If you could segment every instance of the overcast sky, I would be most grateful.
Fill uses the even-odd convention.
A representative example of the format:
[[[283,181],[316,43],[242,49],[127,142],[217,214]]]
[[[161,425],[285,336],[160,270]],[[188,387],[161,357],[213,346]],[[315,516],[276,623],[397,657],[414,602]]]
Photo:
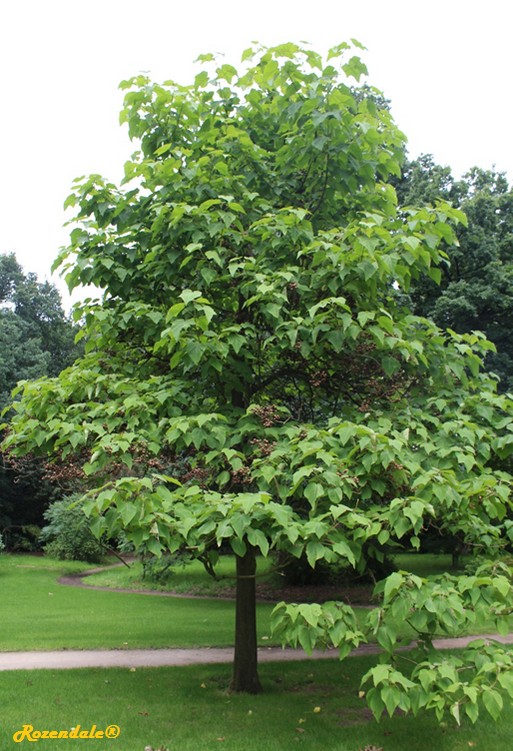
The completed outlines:
[[[145,70],[156,80],[172,79],[188,84],[194,74],[193,60],[204,51],[224,52],[228,61],[237,65],[242,51],[254,40],[267,44],[306,40],[319,52],[354,36],[369,49],[362,57],[369,68],[369,83],[380,88],[391,101],[394,119],[408,137],[410,157],[431,152],[439,163],[450,165],[458,175],[474,165],[506,171],[513,181],[513,119],[511,34],[513,11],[509,0],[359,0],[255,0],[86,0],[15,0],[0,3],[0,61],[2,80],[0,106],[0,252],[14,252],[26,271],[36,271],[41,279],[50,278],[50,265],[67,237],[62,206],[75,176],[97,172],[118,182],[125,162],[133,149],[124,130],[117,123],[123,97],[117,86],[121,80]]]

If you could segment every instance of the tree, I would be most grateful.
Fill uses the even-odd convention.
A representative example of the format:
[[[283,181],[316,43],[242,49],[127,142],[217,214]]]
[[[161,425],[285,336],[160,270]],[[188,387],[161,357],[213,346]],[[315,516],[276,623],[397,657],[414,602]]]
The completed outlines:
[[[414,285],[411,294],[415,312],[431,318],[442,327],[449,327],[459,332],[481,330],[496,345],[497,351],[489,353],[486,360],[486,368],[501,377],[500,390],[508,390],[513,386],[513,348],[510,334],[513,323],[513,193],[503,173],[473,167],[459,182],[454,179],[449,168],[435,164],[431,156],[423,156],[408,164],[396,186],[401,202],[424,206],[440,199],[447,200],[465,212],[469,225],[457,228],[458,245],[449,250],[448,263],[444,265],[440,285],[427,281]]]
[[[18,381],[36,378],[45,375],[56,375],[81,352],[74,342],[76,328],[63,311],[60,296],[57,289],[48,282],[39,283],[35,274],[25,274],[14,254],[1,254],[0,259],[0,412],[11,400],[11,393]],[[44,510],[52,496],[52,488],[44,478],[44,467],[42,461],[26,459],[16,470],[0,453],[0,525],[3,530],[9,528],[5,539],[10,547],[19,536],[20,529],[42,524]]]
[[[155,84],[142,75],[121,84],[126,91],[122,120],[139,144],[121,189],[97,176],[78,180],[68,203],[77,213],[70,244],[58,261],[70,285],[95,284],[104,295],[82,307],[87,339],[85,356],[57,377],[22,386],[5,447],[16,454],[37,450],[59,462],[78,461],[89,488],[83,503],[96,535],[123,533],[139,551],[156,555],[186,548],[213,571],[220,548],[231,548],[237,560],[236,630],[232,689],[259,692],[255,627],[255,558],[280,552],[315,563],[336,561],[361,571],[384,555],[385,545],[417,551],[423,529],[458,531],[475,553],[499,556],[511,532],[509,459],[513,442],[512,401],[495,392],[495,381],[481,371],[482,359],[491,346],[482,336],[444,332],[427,319],[413,315],[404,304],[411,282],[425,275],[438,279],[446,247],[456,239],[452,224],[465,221],[462,213],[441,202],[434,208],[398,210],[389,177],[399,174],[403,140],[387,108],[379,109],[375,96],[356,97],[343,76],[359,79],[366,67],[345,43],[331,50],[325,63],[317,53],[291,45],[245,51],[243,73],[206,55],[193,85]],[[482,567],[476,576],[427,581],[397,571],[381,584],[383,603],[369,614],[368,625],[386,652],[385,661],[366,677],[373,712],[430,708],[474,717],[479,700],[495,712],[499,700],[484,691],[491,679],[512,694],[511,657],[494,646],[494,677],[479,664],[484,649],[470,649],[467,662],[474,668],[467,692],[453,657],[432,661],[432,634],[462,629],[491,607],[502,625],[512,586],[498,569]],[[342,657],[365,638],[349,605],[278,605],[274,620],[275,634],[308,650],[317,644],[334,644]],[[419,634],[418,668],[404,667],[395,624],[407,620]]]
[[[16,313],[9,309],[0,309],[0,407],[3,407],[10,402],[10,396],[11,392],[19,380],[35,378],[48,372],[50,361],[50,355],[42,349],[41,341],[28,322],[19,317]]]
[[[16,364],[15,377],[0,381],[0,387],[4,390],[14,388],[18,380],[35,377],[34,373],[27,372],[23,363],[23,358],[34,360],[35,355],[30,356],[30,350],[35,348],[39,350],[39,374],[57,375],[61,370],[71,364],[82,351],[75,343],[77,328],[63,310],[60,294],[55,286],[47,281],[40,283],[34,273],[25,274],[13,254],[1,254],[0,259],[0,312],[7,317],[3,320],[14,322],[19,332],[16,336],[18,347],[21,342],[28,342],[20,349],[29,351],[19,351],[20,365]]]

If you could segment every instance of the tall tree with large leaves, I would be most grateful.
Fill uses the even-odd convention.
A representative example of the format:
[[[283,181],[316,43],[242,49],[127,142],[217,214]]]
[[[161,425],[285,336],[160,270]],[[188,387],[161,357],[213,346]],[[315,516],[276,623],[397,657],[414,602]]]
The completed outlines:
[[[507,535],[511,477],[505,470],[513,442],[512,402],[496,394],[494,382],[479,371],[489,344],[483,337],[446,333],[404,307],[405,293],[422,274],[436,278],[445,247],[456,238],[451,224],[465,218],[447,205],[398,211],[389,176],[399,174],[403,137],[375,96],[356,95],[346,81],[366,69],[345,43],[330,51],[326,62],[317,53],[290,45],[245,51],[242,72],[208,58],[192,85],[154,84],[142,75],[123,84],[126,94],[122,118],[140,148],[126,167],[125,184],[120,188],[96,176],[79,180],[67,203],[78,211],[69,246],[58,259],[71,288],[92,283],[103,290],[102,298],[84,305],[86,355],[58,377],[24,385],[6,444],[11,452],[40,451],[62,461],[79,460],[89,489],[83,505],[97,534],[123,532],[142,551],[159,554],[185,547],[212,569],[221,546],[231,548],[238,564],[233,690],[259,691],[255,622],[255,557],[281,552],[311,563],[338,561],[361,571],[390,544],[416,551],[424,528],[457,530],[474,550],[499,555]],[[483,570],[478,577],[429,583],[398,573],[384,583],[383,604],[369,615],[368,625],[391,658],[389,666],[369,675],[372,711],[432,707],[438,712],[468,704],[470,717],[487,683],[481,676],[466,700],[452,693],[434,666],[429,689],[423,673],[409,677],[397,667],[397,621],[409,620],[421,637],[420,665],[428,665],[433,632],[464,628],[484,609],[495,607],[498,620],[512,591],[505,578]],[[349,605],[278,606],[275,633],[308,649],[320,643],[337,645],[343,657],[364,638]],[[508,677],[512,659],[497,651],[497,663]],[[467,656],[478,675],[477,650]]]

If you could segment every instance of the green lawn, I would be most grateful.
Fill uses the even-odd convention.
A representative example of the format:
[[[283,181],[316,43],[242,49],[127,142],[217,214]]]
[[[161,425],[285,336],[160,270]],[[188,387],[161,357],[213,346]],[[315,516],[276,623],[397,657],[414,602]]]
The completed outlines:
[[[0,555],[0,591],[2,598],[2,628],[0,632],[0,651],[45,650],[67,648],[112,648],[229,646],[233,644],[234,620],[234,603],[223,599],[179,598],[145,594],[100,591],[58,584],[57,580],[61,575],[90,568],[86,563],[62,562],[36,556]],[[175,576],[183,578],[179,587],[185,590],[189,584],[196,592],[210,585],[210,579],[198,564],[178,570]],[[261,602],[257,604],[259,641],[262,646],[271,644],[269,622],[273,603]],[[133,574],[121,567],[87,579],[119,586],[127,584],[126,578]],[[481,633],[493,630],[493,624],[482,623],[475,631]],[[231,562],[228,556],[223,564],[229,574]],[[365,609],[356,609],[362,619],[366,614]]]
[[[405,570],[422,577],[433,575],[440,575],[445,573],[458,574],[462,572],[462,569],[454,569],[452,566],[452,556],[449,554],[437,554],[425,553],[421,554],[415,553],[406,553],[393,556],[394,565],[399,569]],[[462,555],[459,565],[463,568],[470,559]]]
[[[142,565],[136,560],[128,566],[119,566],[88,577],[86,583],[102,586],[125,588],[170,591],[181,593],[221,595],[234,588],[234,579],[235,565],[233,556],[228,555],[220,557],[216,570],[219,577],[219,582],[207,575],[201,562],[193,561],[184,566],[179,564],[173,567],[164,581],[157,583],[149,579],[144,579]],[[396,568],[411,571],[420,576],[452,572],[450,555],[420,554],[402,554],[394,557]],[[272,560],[258,558],[258,582],[265,582],[271,589],[274,583],[277,587],[284,586],[281,578],[272,573]]]
[[[2,608],[2,627],[0,631],[0,651],[67,648],[110,648],[226,646],[233,645],[234,615],[233,603],[221,600],[188,599],[97,591],[58,584],[56,580],[63,574],[84,570],[88,564],[61,562],[39,557],[15,555],[0,555],[0,588]],[[273,604],[258,604],[259,637],[267,637],[269,633],[269,618]],[[269,644],[264,638],[261,644]]]
[[[207,595],[223,595],[229,589],[233,590],[235,565],[234,557],[227,555],[220,559],[218,570],[220,581],[215,581],[206,573],[202,564],[196,561],[189,563],[185,566],[178,566],[171,571],[167,580],[162,584],[158,585],[142,578],[142,565],[135,561],[130,567],[120,566],[87,577],[87,583],[102,586],[133,589],[145,588]],[[450,555],[420,554],[405,554],[395,556],[394,561],[397,568],[409,571],[420,576],[437,575],[447,572],[455,574],[451,566],[452,560]],[[272,567],[268,560],[259,559],[259,581],[267,582],[267,592],[272,594],[273,585],[282,586],[281,579],[272,573],[266,574],[267,570]],[[493,620],[481,621],[474,626],[472,632],[476,634],[495,632],[497,628]],[[415,639],[415,632],[405,624],[396,624],[404,638]],[[367,609],[357,606],[355,609],[362,625],[368,613]],[[460,636],[459,632],[448,634],[439,634],[439,636]],[[345,591],[342,584],[340,591]],[[513,626],[513,616],[510,620]]]
[[[468,723],[458,728],[451,722],[439,727],[431,716],[400,717],[376,724],[358,693],[359,676],[371,665],[372,658],[352,658],[341,665],[330,661],[262,665],[260,670],[265,693],[258,696],[230,695],[226,692],[230,666],[191,666],[180,668],[93,670],[13,672],[1,673],[2,715],[0,734],[3,749],[16,748],[11,735],[27,723],[38,729],[67,729],[79,724],[86,729],[95,723],[99,729],[115,723],[121,730],[119,738],[110,741],[90,740],[85,744],[92,751],[142,751],[148,745],[183,751],[208,751],[219,748],[228,751],[285,751],[296,748],[312,751],[358,751],[372,745],[385,751],[491,751],[510,751],[513,732],[513,712],[509,707],[497,724],[483,716],[474,727]],[[40,741],[36,748],[63,751],[84,748],[84,740]]]
[[[226,691],[232,669],[229,664],[178,668],[0,672],[2,707],[0,727],[1,749],[16,748],[11,735],[28,723],[38,730],[61,730],[80,725],[87,730],[94,723],[99,730],[114,723],[122,729],[119,738],[88,740],[90,751],[141,751],[148,745],[183,751],[200,751],[221,748],[237,751],[283,751],[297,747],[314,751],[360,751],[370,746],[389,751],[466,751],[470,748],[499,751],[510,751],[513,732],[513,710],[509,705],[498,723],[491,722],[484,713],[475,727],[468,723],[458,728],[450,721],[440,727],[431,716],[394,718],[376,724],[364,702],[358,698],[359,679],[376,658],[361,657],[345,660],[263,664],[259,667],[264,693],[258,696],[231,695]],[[62,574],[85,569],[84,564],[59,562],[37,557],[0,555],[0,591],[2,595],[2,624],[0,650],[113,647],[229,645],[233,640],[233,603],[220,600],[200,600],[96,591],[58,585],[55,580]],[[83,748],[82,739],[42,741],[36,748],[58,750]],[[271,605],[259,606],[260,634],[266,636]]]
[[[160,583],[153,580],[143,578],[143,569],[140,561],[135,561],[126,566],[121,565],[87,577],[86,583],[95,585],[121,588],[169,591],[199,595],[206,595],[221,596],[232,593],[235,586],[235,556],[225,555],[220,557],[216,570],[218,580],[214,579],[206,573],[204,566],[198,561],[192,561],[184,565],[178,564],[169,571],[165,580]],[[273,573],[268,573],[272,566],[272,560],[259,558],[257,574],[259,582],[268,582],[273,580]]]

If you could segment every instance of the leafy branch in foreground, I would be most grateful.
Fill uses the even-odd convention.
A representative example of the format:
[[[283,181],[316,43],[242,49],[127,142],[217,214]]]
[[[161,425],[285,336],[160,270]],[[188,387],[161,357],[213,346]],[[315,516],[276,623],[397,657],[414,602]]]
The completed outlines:
[[[433,710],[440,722],[448,712],[458,723],[467,716],[473,723],[478,719],[481,704],[493,718],[497,720],[505,700],[513,699],[513,655],[498,642],[475,638],[460,655],[436,652],[433,639],[471,632],[492,617],[500,634],[508,634],[513,592],[510,569],[503,563],[498,569],[482,566],[474,574],[459,577],[446,575],[431,580],[400,571],[394,573],[376,587],[375,595],[382,595],[382,605],[371,610],[363,623],[358,623],[351,607],[338,603],[298,605],[281,603],[273,612],[272,625],[273,635],[284,642],[302,646],[309,654],[315,648],[337,648],[342,660],[354,648],[374,637],[382,651],[379,663],[362,677],[362,693],[377,720],[386,711],[391,717],[396,710],[415,714],[422,710]],[[411,634],[404,636],[404,625],[410,628]]]

